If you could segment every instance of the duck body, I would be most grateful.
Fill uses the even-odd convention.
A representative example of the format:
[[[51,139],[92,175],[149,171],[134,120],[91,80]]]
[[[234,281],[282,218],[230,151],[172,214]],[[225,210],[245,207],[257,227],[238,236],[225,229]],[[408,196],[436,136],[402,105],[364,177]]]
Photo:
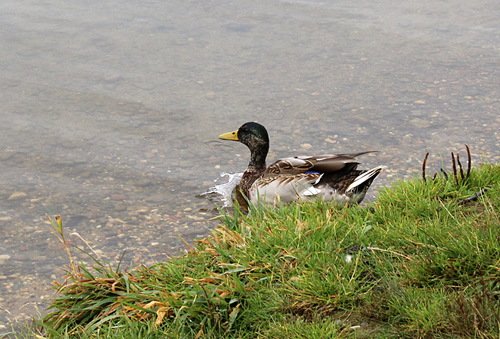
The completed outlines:
[[[239,184],[235,189],[235,198],[241,206],[247,207],[248,202],[255,204],[259,203],[277,205],[277,204],[316,199],[330,200],[345,204],[358,203],[362,201],[370,185],[384,167],[380,166],[369,170],[358,170],[356,157],[370,152],[364,152],[348,154],[329,154],[313,156],[299,156],[280,159],[267,167],[265,161],[269,147],[269,138],[265,127],[255,122],[247,122],[236,131],[222,134],[218,137],[224,140],[238,141],[246,145],[250,150],[251,154],[249,164]]]

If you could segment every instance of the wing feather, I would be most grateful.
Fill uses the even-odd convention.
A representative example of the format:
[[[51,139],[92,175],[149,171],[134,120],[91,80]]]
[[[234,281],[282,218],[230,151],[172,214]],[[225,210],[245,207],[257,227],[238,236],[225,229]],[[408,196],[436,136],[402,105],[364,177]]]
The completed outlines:
[[[340,171],[346,169],[352,170],[356,168],[359,163],[355,158],[360,155],[370,153],[375,151],[346,154],[327,154],[312,156],[298,156],[279,159],[268,167],[263,176],[271,176],[281,174],[297,174],[304,173],[308,171],[316,171],[322,173],[330,173]]]
[[[275,204],[279,202],[283,202],[286,203],[302,199],[307,196],[310,197],[318,194],[320,192],[313,186],[320,181],[322,174],[306,174],[287,175],[281,175],[269,177],[264,177],[255,181],[250,190],[250,199],[252,203],[261,202]]]

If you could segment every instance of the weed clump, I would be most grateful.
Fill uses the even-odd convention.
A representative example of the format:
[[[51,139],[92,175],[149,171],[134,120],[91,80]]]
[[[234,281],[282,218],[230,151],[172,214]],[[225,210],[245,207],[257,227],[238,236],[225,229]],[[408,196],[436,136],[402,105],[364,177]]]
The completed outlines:
[[[248,216],[237,213],[223,216],[222,224],[184,256],[148,267],[142,267],[126,272],[99,265],[92,269],[73,263],[65,282],[58,285],[59,295],[51,305],[51,312],[39,323],[39,330],[47,337],[167,337],[302,338],[399,336],[408,337],[498,337],[500,320],[499,286],[500,192],[500,166],[485,165],[468,173],[467,180],[454,181],[438,175],[434,180],[414,180],[398,183],[382,191],[375,202],[366,207],[341,208],[324,202],[291,205],[276,209],[253,209]],[[486,187],[487,191],[476,198],[462,202]]]

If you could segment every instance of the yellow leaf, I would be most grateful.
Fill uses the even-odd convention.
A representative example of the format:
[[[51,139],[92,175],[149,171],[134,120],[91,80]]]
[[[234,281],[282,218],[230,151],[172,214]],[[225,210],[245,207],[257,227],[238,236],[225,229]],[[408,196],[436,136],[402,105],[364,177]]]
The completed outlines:
[[[168,313],[170,309],[169,307],[161,307],[157,310],[156,315],[157,313],[157,318],[155,322],[156,327],[162,323],[164,318]]]

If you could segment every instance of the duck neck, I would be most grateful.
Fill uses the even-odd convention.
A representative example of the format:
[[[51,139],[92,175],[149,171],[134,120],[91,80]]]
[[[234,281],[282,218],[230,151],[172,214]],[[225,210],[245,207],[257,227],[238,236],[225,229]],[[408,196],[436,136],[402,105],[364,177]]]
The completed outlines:
[[[251,150],[251,154],[250,161],[248,167],[249,170],[251,170],[259,172],[265,170],[266,166],[266,159],[269,147],[269,145],[267,144],[263,144],[258,146]]]
[[[243,174],[243,176],[239,185],[242,193],[244,196],[249,197],[249,191],[252,185],[262,174],[266,168],[266,162],[265,162],[268,150],[268,144],[266,145],[261,145],[256,147],[252,147],[250,161],[247,168]]]

